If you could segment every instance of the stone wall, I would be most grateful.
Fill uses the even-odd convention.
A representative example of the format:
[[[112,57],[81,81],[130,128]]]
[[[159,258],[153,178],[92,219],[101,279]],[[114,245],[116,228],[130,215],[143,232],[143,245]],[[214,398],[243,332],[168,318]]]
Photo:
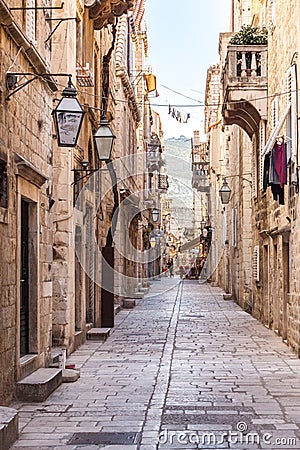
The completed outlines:
[[[52,152],[49,138],[52,134],[52,92],[47,84],[42,80],[36,79],[6,100],[6,96],[13,91],[7,91],[5,75],[8,70],[23,73],[31,73],[37,69],[33,64],[39,65],[42,74],[46,71],[46,65],[42,71],[43,62],[49,57],[48,49],[38,41],[36,49],[27,42],[30,49],[26,56],[19,46],[26,43],[26,35],[19,30],[23,28],[21,20],[18,24],[19,28],[13,41],[7,29],[0,25],[0,58],[1,62],[0,95],[0,159],[7,162],[8,194],[7,208],[0,208],[0,252],[2,256],[0,272],[0,307],[1,311],[0,338],[0,404],[8,404],[13,396],[15,382],[26,369],[20,357],[20,330],[18,318],[20,314],[20,286],[21,280],[20,269],[21,265],[20,220],[21,199],[28,201],[31,226],[30,242],[35,244],[29,249],[34,259],[30,267],[30,287],[32,295],[29,300],[30,327],[29,350],[34,359],[33,367],[41,366],[48,360],[51,343],[51,308],[52,288],[51,273],[52,251],[52,233],[49,215],[49,196],[52,173],[51,164]],[[36,37],[44,41],[47,34],[47,28]],[[19,84],[31,78],[31,76],[19,77]],[[12,21],[11,29],[15,26]],[[42,54],[37,53],[40,48]]]

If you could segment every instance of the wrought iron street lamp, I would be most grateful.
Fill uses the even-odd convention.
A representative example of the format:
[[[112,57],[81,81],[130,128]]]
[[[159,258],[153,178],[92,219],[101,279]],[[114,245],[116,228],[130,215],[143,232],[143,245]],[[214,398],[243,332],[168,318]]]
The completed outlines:
[[[101,118],[100,125],[94,135],[94,138],[98,155],[99,160],[107,161],[111,161],[111,153],[113,145],[114,139],[117,137],[113,133],[106,118]]]
[[[231,191],[231,190],[225,178],[224,177],[223,183],[219,191],[219,193],[221,200],[222,204],[228,204],[230,199]]]
[[[63,147],[74,147],[76,146],[83,119],[85,113],[81,105],[77,99],[77,92],[71,80],[71,76],[69,76],[68,86],[63,91],[61,100],[53,112],[54,120],[57,132],[58,146]]]
[[[200,222],[201,231],[203,231],[204,228],[206,224],[206,220],[204,219],[203,218]]]
[[[152,220],[153,222],[157,222],[159,218],[159,210],[157,208],[153,208],[151,216],[152,216]]]
[[[149,237],[149,240],[151,248],[155,248],[156,244],[156,238],[154,233],[151,233]]]

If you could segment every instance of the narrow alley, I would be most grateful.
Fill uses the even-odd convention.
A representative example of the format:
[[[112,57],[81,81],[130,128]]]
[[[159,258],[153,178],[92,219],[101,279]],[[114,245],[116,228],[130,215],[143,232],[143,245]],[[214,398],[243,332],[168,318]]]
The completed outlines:
[[[116,325],[106,342],[87,341],[67,360],[81,370],[78,382],[63,384],[42,403],[25,403],[15,402],[11,405],[19,411],[20,425],[20,436],[11,448],[17,450],[80,450],[108,449],[119,450],[186,449],[190,448],[213,449],[233,448],[238,450],[262,448],[277,449],[300,449],[300,413],[299,409],[300,381],[300,361],[278,337],[233,302],[224,300],[222,289],[194,281],[181,281],[175,277],[154,281],[148,294],[131,310],[122,309],[116,316]]]

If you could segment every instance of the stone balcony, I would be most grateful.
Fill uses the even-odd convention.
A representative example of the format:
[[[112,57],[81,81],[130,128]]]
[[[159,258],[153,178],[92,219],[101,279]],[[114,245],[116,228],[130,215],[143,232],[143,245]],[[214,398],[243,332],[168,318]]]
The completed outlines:
[[[157,145],[152,145],[148,144],[147,149],[146,155],[147,161],[147,167],[150,171],[154,171],[159,169],[159,165],[161,160],[161,154],[160,147]]]
[[[159,174],[158,179],[158,189],[161,191],[166,192],[168,189],[169,188],[168,175],[164,174]]]
[[[208,163],[195,163],[197,164],[193,164],[192,187],[193,188],[200,192],[204,192],[208,193],[210,189],[209,172],[208,167]]]
[[[222,111],[225,125],[229,125],[236,124],[245,130],[250,137],[258,130],[260,120],[267,118],[267,45],[228,45],[227,50],[227,54],[222,74],[222,78],[224,97]]]

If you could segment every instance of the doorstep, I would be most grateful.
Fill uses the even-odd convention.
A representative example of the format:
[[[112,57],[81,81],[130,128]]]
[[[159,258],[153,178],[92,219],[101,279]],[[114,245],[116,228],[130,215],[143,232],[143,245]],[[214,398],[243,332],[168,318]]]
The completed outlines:
[[[21,380],[17,384],[17,390],[16,395],[18,400],[23,401],[40,402],[45,401],[50,394],[62,383],[62,370],[55,368],[40,368],[28,376]]]
[[[111,328],[91,328],[87,333],[87,340],[104,341],[106,341],[110,334],[110,332]]]
[[[12,408],[4,407],[0,406],[0,450],[8,450],[11,446],[18,438],[18,411]]]
[[[133,298],[124,298],[123,301],[123,308],[126,309],[131,309],[135,307],[136,305],[136,300]]]

